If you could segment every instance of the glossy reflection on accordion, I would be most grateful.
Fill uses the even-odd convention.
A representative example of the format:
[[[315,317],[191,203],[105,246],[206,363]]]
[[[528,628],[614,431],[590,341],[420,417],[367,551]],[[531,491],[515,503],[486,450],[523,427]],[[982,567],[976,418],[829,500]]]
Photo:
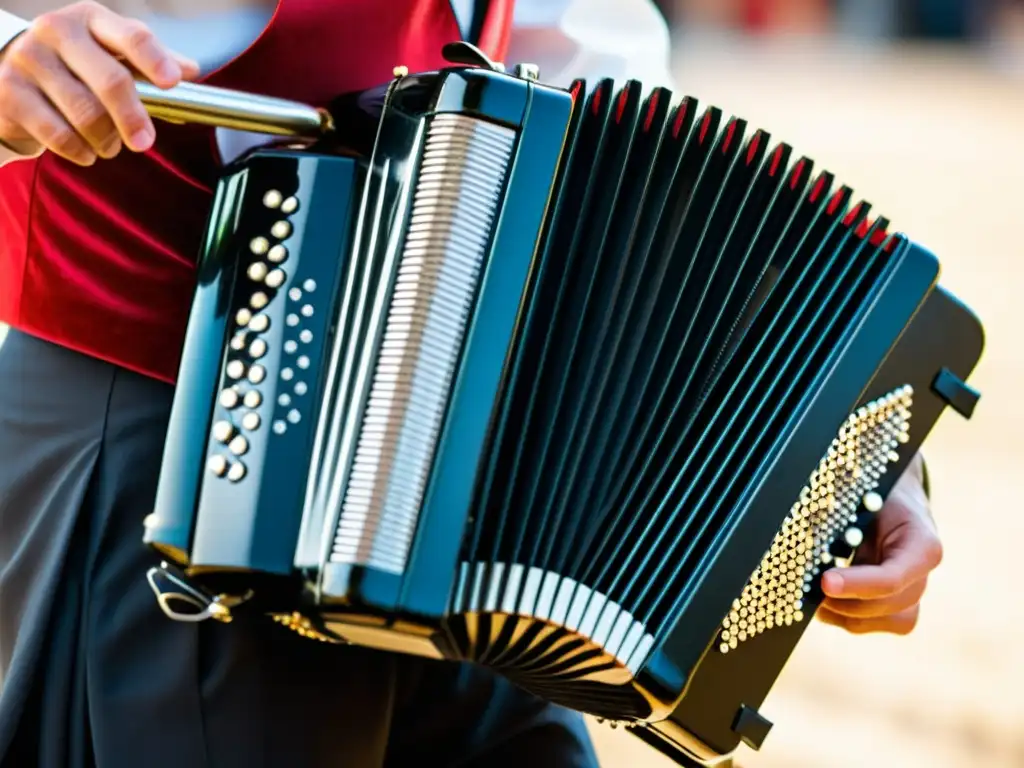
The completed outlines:
[[[173,587],[183,603],[208,601],[210,617],[224,621],[245,610],[262,614],[305,639],[481,664],[548,700],[621,724],[681,765],[714,765],[744,743],[758,748],[770,725],[758,712],[821,601],[820,574],[852,562],[886,496],[947,406],[969,417],[978,395],[965,383],[983,349],[982,325],[938,281],[938,259],[902,234],[812,161],[720,109],[636,83],[550,88],[528,67],[509,73],[482,65],[398,76],[386,88],[338,100],[339,136],[310,147],[275,146],[255,151],[224,171],[207,231],[155,509],[146,521],[145,540],[168,559],[150,581],[169,616]]]

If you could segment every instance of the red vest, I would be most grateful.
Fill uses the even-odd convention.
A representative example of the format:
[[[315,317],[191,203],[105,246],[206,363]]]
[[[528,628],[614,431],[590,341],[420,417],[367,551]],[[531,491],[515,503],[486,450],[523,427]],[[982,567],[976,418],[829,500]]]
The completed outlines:
[[[159,123],[157,145],[146,154],[122,153],[118,158],[83,169],[48,153],[37,159],[10,163],[0,170],[0,322],[47,340],[167,382],[175,381],[194,283],[195,265],[218,172],[213,130]],[[390,80],[394,66],[405,65],[413,72],[445,67],[440,51],[444,44],[463,38],[448,0],[279,0],[275,15],[262,36],[239,57],[202,80],[215,85],[322,105],[340,94],[375,86]],[[503,61],[511,26],[512,0],[492,0],[479,44],[492,58]]]

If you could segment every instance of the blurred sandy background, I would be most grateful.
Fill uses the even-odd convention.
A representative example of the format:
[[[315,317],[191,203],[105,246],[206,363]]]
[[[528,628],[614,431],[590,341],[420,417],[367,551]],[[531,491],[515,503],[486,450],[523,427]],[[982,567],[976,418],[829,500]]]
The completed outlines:
[[[987,326],[988,348],[972,382],[984,392],[983,400],[971,423],[947,414],[926,446],[933,477],[934,508],[946,541],[946,560],[932,581],[919,628],[910,638],[852,637],[818,624],[807,634],[763,711],[776,725],[761,753],[741,752],[740,765],[751,768],[1023,768],[1024,762],[1024,603],[1017,592],[1024,528],[1024,402],[1019,389],[1024,385],[1024,245],[1024,34],[1024,15],[1011,9],[973,24],[970,42],[920,40],[894,29],[883,0],[855,0],[837,11],[815,1],[784,0],[771,12],[737,0],[665,2],[671,12],[685,9],[689,16],[675,16],[679,89],[749,120],[828,167],[893,220],[895,226],[933,249],[944,262],[944,283],[978,311]],[[634,737],[594,725],[603,764],[611,768],[670,768]],[[975,15],[993,3],[967,2]],[[932,10],[958,3],[938,0]]]
[[[1017,431],[1024,429],[1024,244],[1024,40],[1012,10],[976,32],[971,43],[879,40],[877,27],[841,28],[842,18],[822,12],[821,4],[788,0],[775,29],[738,30],[725,2],[697,3],[681,3],[703,12],[704,25],[681,23],[676,41],[678,89],[742,116],[825,165],[893,220],[895,225],[936,252],[944,264],[943,282],[978,312],[987,326],[987,351],[972,381],[984,396],[971,422],[947,413],[925,447],[933,478],[934,510],[946,543],[946,558],[931,582],[918,629],[910,638],[852,637],[818,623],[809,631],[762,712],[777,724],[760,753],[741,751],[739,763],[746,768],[1024,768],[1024,603],[1018,593],[1024,525],[1024,447]],[[649,768],[669,766],[630,736],[593,726],[605,766]],[[854,0],[864,10],[875,0]]]

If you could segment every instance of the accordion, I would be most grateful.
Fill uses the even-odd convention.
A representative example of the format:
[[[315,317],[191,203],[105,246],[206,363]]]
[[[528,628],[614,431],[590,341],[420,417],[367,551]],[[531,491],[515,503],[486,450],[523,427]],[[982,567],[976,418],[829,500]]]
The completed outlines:
[[[143,537],[166,561],[147,575],[164,611],[175,620],[225,620],[252,610],[308,639],[484,665],[534,695],[625,728],[681,765],[714,765],[745,744],[758,749],[772,725],[759,711],[819,606],[821,573],[850,565],[886,497],[947,407],[968,418],[980,396],[967,382],[984,348],[982,325],[938,280],[939,261],[809,158],[718,108],[635,82],[549,87],[529,64],[507,71],[455,45],[445,70],[397,75],[380,89],[346,96],[305,118],[320,134],[296,141],[302,110],[281,117],[280,141],[251,151],[222,170],[203,246],[156,501]],[[194,87],[189,104],[245,104],[245,96]]]

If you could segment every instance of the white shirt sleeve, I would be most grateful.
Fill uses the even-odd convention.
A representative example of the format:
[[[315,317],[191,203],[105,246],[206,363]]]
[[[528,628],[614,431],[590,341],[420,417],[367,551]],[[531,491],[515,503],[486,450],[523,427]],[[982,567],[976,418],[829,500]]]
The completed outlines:
[[[31,26],[30,22],[0,9],[0,52],[15,38]],[[28,156],[16,153],[0,144],[0,167],[13,160],[24,159]]]
[[[516,0],[512,33],[506,64],[510,67],[518,63],[531,63],[539,65],[541,82],[567,88],[577,78],[586,79],[590,88],[600,79],[613,78],[618,86],[630,79],[641,81],[647,91],[654,87],[675,88],[671,70],[671,40],[667,22],[651,0]]]
[[[2,51],[12,40],[31,26],[31,22],[0,9],[0,51]]]

